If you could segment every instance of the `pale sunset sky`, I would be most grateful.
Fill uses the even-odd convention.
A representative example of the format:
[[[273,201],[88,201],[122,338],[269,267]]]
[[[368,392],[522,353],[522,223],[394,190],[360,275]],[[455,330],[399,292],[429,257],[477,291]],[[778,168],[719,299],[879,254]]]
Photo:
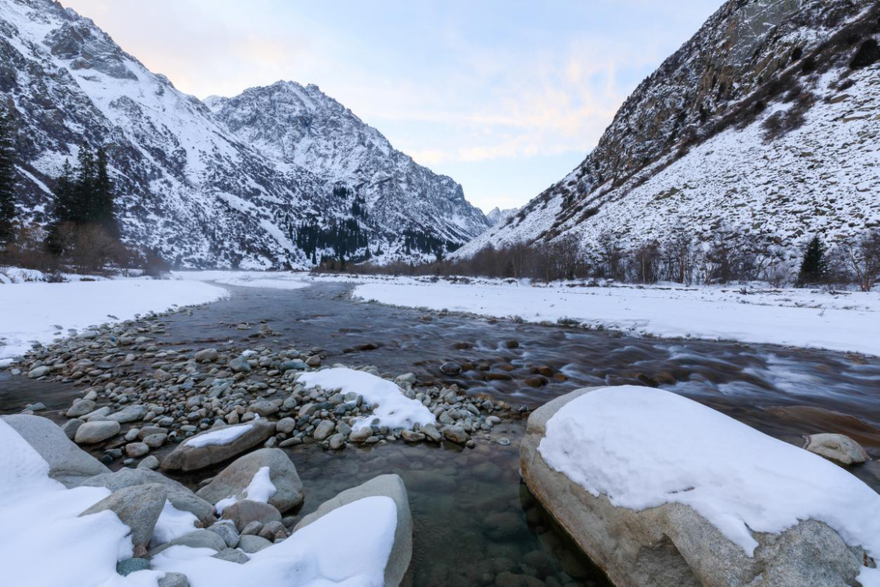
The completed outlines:
[[[519,207],[573,169],[593,147],[627,95],[668,56],[690,38],[722,2],[718,0],[680,0],[672,4],[650,0],[551,0],[530,2],[514,0],[340,0],[335,2],[264,0],[61,0],[63,4],[90,18],[154,72],[166,74],[179,89],[202,98],[212,95],[233,96],[250,87],[268,85],[282,79],[316,85],[385,135],[394,146],[435,171],[449,175],[462,184],[467,198],[482,209]]]

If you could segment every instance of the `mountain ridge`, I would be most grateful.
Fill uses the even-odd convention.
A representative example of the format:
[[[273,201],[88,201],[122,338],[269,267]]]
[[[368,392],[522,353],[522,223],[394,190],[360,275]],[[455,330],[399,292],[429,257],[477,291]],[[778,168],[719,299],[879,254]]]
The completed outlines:
[[[874,114],[879,106],[877,64],[855,69],[849,65],[863,44],[875,42],[880,32],[880,7],[866,0],[729,0],[677,51],[639,85],[625,101],[596,146],[570,174],[528,202],[518,214],[483,234],[453,255],[466,258],[487,245],[551,242],[573,236],[587,252],[596,250],[607,237],[630,249],[683,231],[704,245],[723,234],[736,236],[760,249],[769,249],[792,264],[808,238],[818,233],[832,244],[856,237],[859,230],[880,225],[880,201],[868,195],[880,191]]]
[[[481,213],[457,233],[450,231],[439,207],[435,219],[445,221],[439,230],[425,215],[379,226],[351,213],[355,194],[339,198],[340,191],[328,178],[297,164],[283,165],[230,131],[205,103],[176,89],[166,76],[152,73],[88,19],[52,0],[7,0],[0,7],[0,86],[17,128],[19,208],[25,222],[45,223],[52,203],[51,187],[65,159],[75,159],[80,143],[106,147],[119,194],[118,211],[124,240],[158,250],[165,258],[185,267],[236,266],[255,268],[309,267],[324,254],[333,255],[342,249],[349,257],[379,253],[388,258],[413,258],[446,252],[469,239],[487,225]],[[452,197],[464,210],[475,209],[466,202],[460,187],[449,179]],[[415,240],[427,242],[426,252],[406,245]],[[430,212],[431,201],[420,204]]]

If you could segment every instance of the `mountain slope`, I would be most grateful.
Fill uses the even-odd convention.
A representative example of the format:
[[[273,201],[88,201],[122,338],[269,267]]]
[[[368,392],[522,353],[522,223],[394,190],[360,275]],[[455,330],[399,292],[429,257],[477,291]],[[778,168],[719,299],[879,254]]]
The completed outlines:
[[[817,232],[833,243],[880,224],[880,156],[878,145],[880,101],[880,73],[870,57],[872,43],[880,37],[880,6],[867,0],[729,0],[704,25],[699,32],[636,89],[623,105],[591,154],[573,172],[528,203],[518,214],[488,231],[455,253],[464,257],[488,245],[555,240],[573,234],[587,250],[608,235],[629,248],[654,239],[662,241],[679,229],[706,243],[722,232],[736,233],[760,247],[774,246],[793,259],[806,239]],[[869,56],[860,64],[852,64],[858,53]]]
[[[326,95],[315,85],[302,86],[294,82],[279,82],[271,86],[252,88],[232,99],[214,98],[208,101],[217,118],[238,137],[279,163],[307,168],[329,185],[345,188],[349,198],[359,197],[365,201],[367,223],[380,231],[391,229],[399,233],[409,230],[420,231],[429,226],[435,237],[457,244],[467,242],[489,226],[482,213],[466,201],[461,187],[450,178],[438,175],[417,164],[408,156],[394,149],[383,135],[363,122],[348,109]]]
[[[158,249],[164,257],[186,266],[305,267],[322,254],[331,253],[345,232],[347,256],[373,249],[404,251],[402,227],[389,224],[378,233],[352,214],[351,205],[317,167],[316,173],[295,162],[284,164],[231,132],[202,102],[179,91],[162,75],[154,74],[120,48],[91,21],[49,0],[3,0],[0,4],[0,91],[13,116],[18,132],[20,207],[26,220],[44,223],[51,201],[51,186],[65,159],[75,159],[80,143],[106,147],[120,196],[118,206],[125,241]],[[447,212],[419,202],[425,213],[407,225],[435,235],[431,213],[441,216]],[[450,229],[436,234],[459,244],[474,234],[463,229],[455,240]],[[304,238],[298,230],[308,224],[311,239]]]

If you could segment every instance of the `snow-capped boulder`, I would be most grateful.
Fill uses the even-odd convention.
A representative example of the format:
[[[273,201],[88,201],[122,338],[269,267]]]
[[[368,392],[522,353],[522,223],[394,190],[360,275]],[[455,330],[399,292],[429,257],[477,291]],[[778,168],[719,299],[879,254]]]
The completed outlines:
[[[867,567],[880,552],[880,495],[841,468],[803,450],[774,439],[709,408],[678,395],[655,389],[624,386],[578,390],[548,403],[531,415],[521,449],[521,474],[532,492],[591,559],[619,586],[722,586],[771,585],[781,587],[847,585],[878,571]]]
[[[28,415],[11,415],[1,417],[13,429],[49,464],[49,477],[69,487],[78,485],[83,479],[104,473],[109,473],[109,469],[93,457],[75,445],[67,436],[64,431],[47,418]]]
[[[162,470],[175,470],[190,471],[204,468],[225,461],[254,447],[268,439],[275,431],[275,424],[261,418],[244,424],[222,428],[214,428],[187,439],[162,461],[161,466]]]
[[[162,484],[166,489],[168,501],[178,510],[192,513],[206,526],[210,525],[215,521],[214,506],[209,502],[197,495],[177,481],[168,478],[158,472],[142,468],[124,468],[112,473],[108,471],[104,473],[85,480],[78,485],[82,487],[102,487],[114,492],[124,488],[149,484]]]
[[[197,495],[214,504],[228,500],[234,501],[246,499],[264,501],[278,509],[282,513],[301,504],[304,498],[303,485],[293,463],[282,449],[264,448],[240,457],[220,473],[207,485],[198,491]]]
[[[385,568],[385,587],[397,586],[402,583],[409,567],[412,556],[412,532],[413,526],[405,484],[397,474],[380,475],[361,485],[342,492],[332,499],[325,502],[314,512],[306,516],[296,525],[293,537],[297,536],[298,532],[339,508],[366,498],[380,496],[391,498],[395,503],[397,510],[397,523],[392,550]]]

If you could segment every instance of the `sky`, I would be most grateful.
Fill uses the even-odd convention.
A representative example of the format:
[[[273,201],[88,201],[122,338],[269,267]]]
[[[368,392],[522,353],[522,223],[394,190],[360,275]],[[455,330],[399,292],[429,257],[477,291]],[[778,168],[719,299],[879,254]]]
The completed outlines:
[[[204,98],[210,95],[233,96],[248,88],[286,80],[315,84],[383,134],[398,148],[423,164],[462,183],[467,199],[483,209],[519,207],[570,172],[592,149],[627,95],[667,57],[689,39],[723,0],[678,0],[673,4],[651,0],[338,0],[334,2],[279,0],[62,0],[63,4],[92,19],[152,71],[167,75],[179,90]]]

